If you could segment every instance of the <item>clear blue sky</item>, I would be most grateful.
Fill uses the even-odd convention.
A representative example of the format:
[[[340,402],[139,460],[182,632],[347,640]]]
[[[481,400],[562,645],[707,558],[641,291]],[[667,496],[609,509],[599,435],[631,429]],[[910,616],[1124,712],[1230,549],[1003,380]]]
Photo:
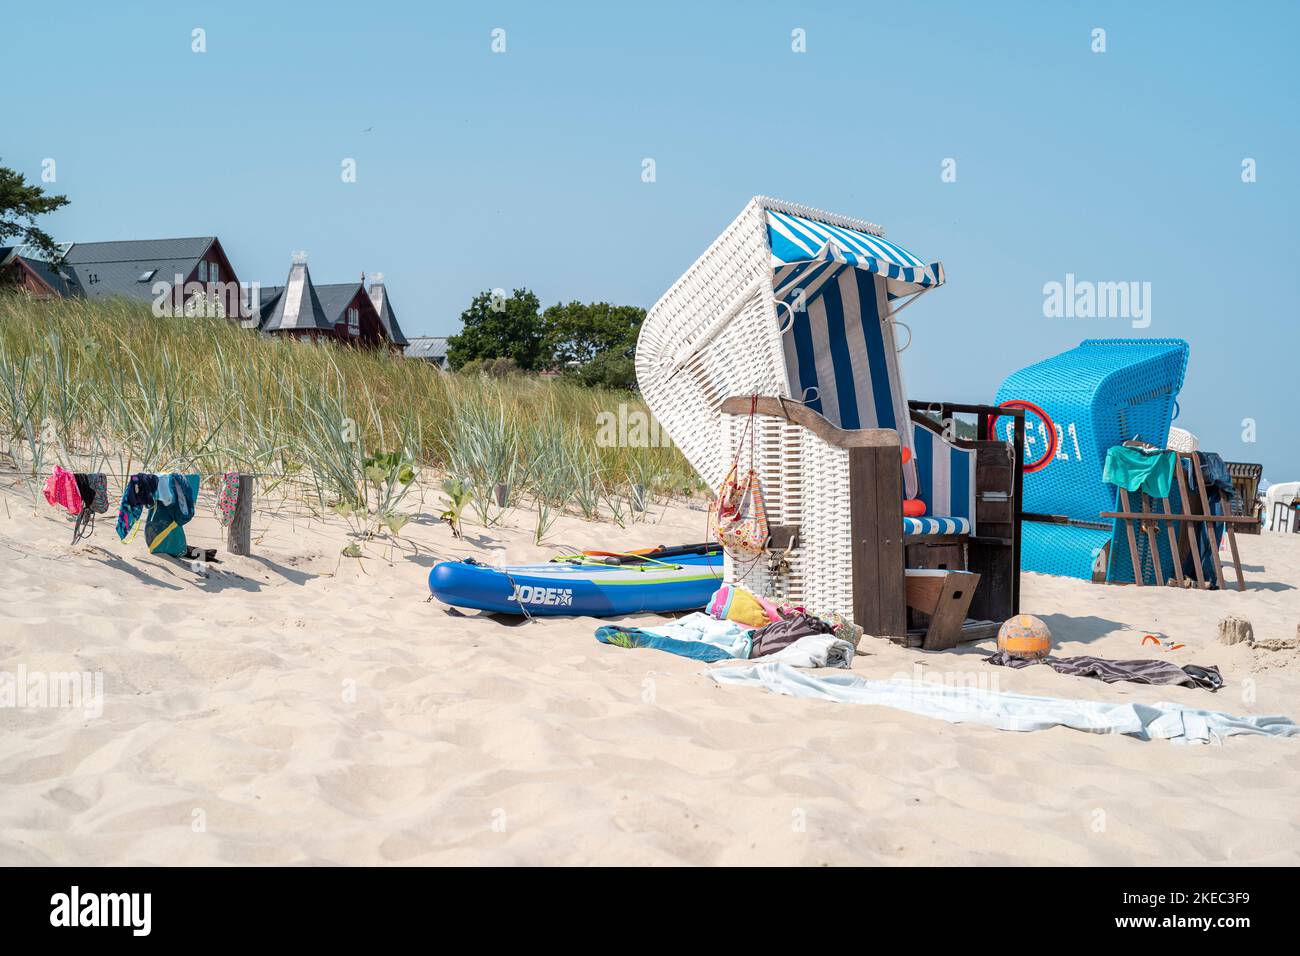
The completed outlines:
[[[47,226],[66,241],[218,234],[243,280],[282,282],[292,250],[307,249],[316,281],[348,281],[364,271],[384,271],[407,334],[454,332],[467,301],[485,287],[532,287],[546,304],[572,298],[650,305],[757,192],[878,221],[902,245],[947,265],[948,285],[908,310],[917,341],[904,356],[911,397],[989,402],[1006,373],[1095,335],[1183,336],[1193,344],[1179,422],[1230,459],[1263,461],[1271,481],[1300,478],[1300,337],[1297,333],[1298,90],[1297,3],[1018,2],[1014,3],[435,3],[71,2],[59,5],[5,4],[0,49],[11,92],[0,128],[0,160],[37,179],[43,158],[57,159],[57,189],[73,199]],[[1152,282],[1151,327],[1136,332],[1125,319],[1044,318],[1042,286],[1069,273],[1088,280]],[[1258,444],[1241,443],[1242,418],[1257,421]],[[1241,182],[1242,158],[1257,160],[1258,182]],[[207,53],[190,52],[193,28],[206,30]],[[957,160],[957,182],[940,182],[941,162]],[[506,53],[491,53],[491,30],[506,30]],[[807,53],[791,52],[792,29],[806,30]],[[1106,53],[1091,52],[1093,27],[1106,29]],[[341,162],[356,159],[357,183],[341,182]],[[657,182],[641,182],[644,157],[656,160]]]

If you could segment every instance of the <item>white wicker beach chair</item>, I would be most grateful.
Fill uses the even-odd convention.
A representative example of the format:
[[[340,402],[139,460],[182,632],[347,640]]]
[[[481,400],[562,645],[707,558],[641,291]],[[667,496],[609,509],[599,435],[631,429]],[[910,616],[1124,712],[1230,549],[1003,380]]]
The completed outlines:
[[[1186,430],[1171,425],[1166,443],[1166,448],[1176,451],[1190,454],[1199,450],[1200,445],[1198,437]]]
[[[903,492],[926,502],[926,517],[904,519],[894,535],[970,535],[975,517],[975,451],[950,444],[934,430],[911,420],[898,359],[895,318],[902,307],[945,280],[941,263],[928,264],[883,237],[883,229],[871,223],[757,196],[646,315],[636,353],[638,383],[651,410],[708,485],[718,487],[745,431],[745,415],[723,413],[726,399],[761,394],[801,404],[844,432],[884,429],[896,433]],[[850,519],[850,450],[783,415],[760,415],[753,420],[753,454],[763,485],[770,524],[799,529],[795,548],[743,566],[728,560],[727,577],[762,592],[853,617],[853,532]],[[752,449],[738,449],[745,461]]]

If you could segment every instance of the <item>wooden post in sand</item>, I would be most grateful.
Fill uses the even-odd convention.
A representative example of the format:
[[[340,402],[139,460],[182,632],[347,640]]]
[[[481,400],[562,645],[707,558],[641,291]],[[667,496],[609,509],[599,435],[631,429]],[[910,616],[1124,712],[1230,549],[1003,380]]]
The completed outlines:
[[[235,512],[228,529],[227,549],[232,554],[247,556],[251,555],[251,524],[253,497],[253,476],[241,474],[238,477],[238,494]]]

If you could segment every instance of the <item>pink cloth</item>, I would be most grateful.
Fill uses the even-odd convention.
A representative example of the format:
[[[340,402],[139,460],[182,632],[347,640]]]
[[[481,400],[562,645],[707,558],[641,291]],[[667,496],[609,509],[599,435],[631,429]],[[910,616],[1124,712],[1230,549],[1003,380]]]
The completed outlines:
[[[783,619],[777,608],[776,604],[770,599],[760,595],[756,595],[756,598],[771,622],[776,622]]]
[[[73,474],[56,465],[52,473],[47,479],[44,486],[44,492],[47,502],[54,506],[62,506],[71,514],[75,516],[79,515],[83,509],[83,502]]]

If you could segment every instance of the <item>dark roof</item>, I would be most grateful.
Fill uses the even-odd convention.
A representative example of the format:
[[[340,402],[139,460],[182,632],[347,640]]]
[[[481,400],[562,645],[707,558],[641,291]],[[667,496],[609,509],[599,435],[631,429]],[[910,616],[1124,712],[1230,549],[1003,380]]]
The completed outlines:
[[[422,359],[440,362],[445,359],[447,348],[448,337],[415,337],[410,339],[403,353],[405,357]]]
[[[358,292],[364,288],[360,282],[335,284],[316,284],[316,290],[322,306],[325,312],[336,325],[345,321],[345,310],[355,297]]]
[[[175,239],[145,240],[128,240],[74,244],[64,258],[68,264],[123,262],[160,259],[200,259],[214,241],[214,236]]]
[[[294,330],[311,330],[332,331],[334,326],[321,303],[307,267],[304,262],[292,265],[285,287],[277,295],[273,304],[268,307],[265,303],[266,290],[263,290],[264,302],[262,313],[265,317],[258,327],[267,332]],[[301,282],[295,281],[297,270],[301,270]]]
[[[262,329],[273,310],[277,300],[283,291],[283,286],[262,286],[257,289],[257,299],[254,303],[254,290],[251,286],[241,292],[245,306],[245,314],[250,318],[243,323],[247,327]]]
[[[65,297],[80,295],[82,291],[72,271],[62,266],[57,267],[46,261],[40,260],[34,260],[23,258],[24,263],[30,268],[48,285],[59,295]]]
[[[63,261],[65,269],[71,273],[80,289],[90,298],[118,296],[153,300],[152,286],[156,282],[173,282],[177,273],[187,280],[216,237],[191,238],[152,240],[130,240],[73,244]],[[147,280],[140,281],[144,274],[151,274]]]
[[[381,281],[372,282],[369,295],[379,315],[380,321],[390,341],[394,344],[400,346],[408,346],[408,340],[404,335],[397,320],[387,293],[385,284]]]
[[[23,246],[0,247],[0,268],[20,261],[51,288],[57,294],[64,297],[74,296],[80,293],[74,274],[67,268],[55,265],[29,247]]]
[[[345,311],[358,292],[364,292],[364,285],[359,282],[331,284],[318,284],[311,282],[309,273],[307,279],[315,298],[319,312],[325,324],[303,325],[300,311],[300,323],[294,328],[332,328],[339,323],[346,321]],[[288,327],[278,324],[277,311],[282,317],[281,299],[285,286],[261,286],[260,291],[260,304],[254,323],[248,323],[263,331],[276,331]],[[404,346],[407,340],[403,336],[400,340],[389,338],[395,344]],[[394,319],[392,327],[400,337],[401,331]],[[373,305],[374,295],[371,289],[370,297]],[[251,300],[251,290],[245,300]],[[390,326],[385,326],[386,333]]]

